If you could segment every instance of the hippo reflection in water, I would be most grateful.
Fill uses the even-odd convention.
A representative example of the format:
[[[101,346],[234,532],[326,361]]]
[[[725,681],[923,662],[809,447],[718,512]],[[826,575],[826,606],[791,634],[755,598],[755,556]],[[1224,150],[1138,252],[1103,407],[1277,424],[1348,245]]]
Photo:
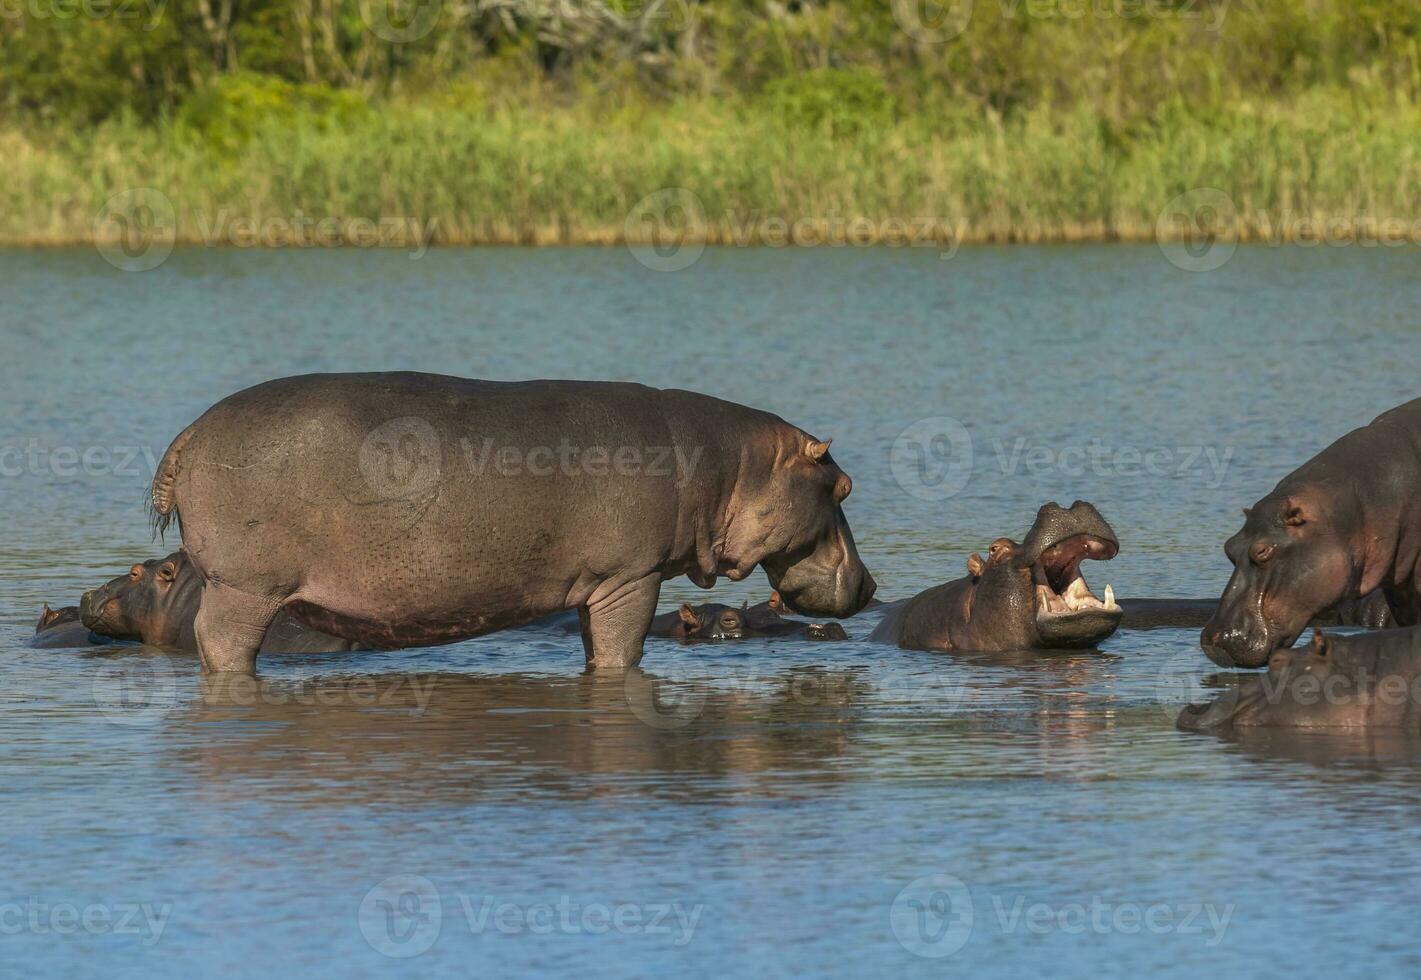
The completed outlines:
[[[1078,500],[1068,509],[1051,502],[1042,507],[1022,544],[1003,537],[992,543],[985,560],[975,553],[968,559],[968,576],[930,589],[902,602],[888,604],[886,614],[869,639],[921,650],[1007,650],[1093,647],[1115,632],[1123,614],[1108,584],[1101,599],[1091,591],[1079,569],[1083,560],[1112,560],[1120,547],[1112,528],[1093,505]]]
[[[1207,704],[1187,706],[1178,716],[1177,727],[1187,731],[1221,731],[1234,728],[1267,727],[1355,730],[1368,729],[1402,729],[1421,732],[1421,628],[1404,628],[1350,636],[1335,636],[1316,630],[1311,643],[1300,648],[1273,652],[1266,672],[1239,677],[1237,684]]]

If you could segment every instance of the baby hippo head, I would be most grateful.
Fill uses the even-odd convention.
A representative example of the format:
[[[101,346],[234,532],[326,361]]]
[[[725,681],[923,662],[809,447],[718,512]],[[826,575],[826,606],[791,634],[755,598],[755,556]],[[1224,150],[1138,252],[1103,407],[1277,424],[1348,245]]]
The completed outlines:
[[[162,559],[153,559],[133,565],[128,572],[83,595],[79,609],[83,624],[95,633],[116,638],[160,644],[167,641],[168,634],[175,631],[184,597],[197,578],[191,574],[185,553],[177,552]]]
[[[707,604],[698,609],[684,602],[679,609],[680,624],[677,633],[681,639],[688,641],[698,640],[714,641],[744,639],[749,633],[746,608],[736,609],[729,607]]]

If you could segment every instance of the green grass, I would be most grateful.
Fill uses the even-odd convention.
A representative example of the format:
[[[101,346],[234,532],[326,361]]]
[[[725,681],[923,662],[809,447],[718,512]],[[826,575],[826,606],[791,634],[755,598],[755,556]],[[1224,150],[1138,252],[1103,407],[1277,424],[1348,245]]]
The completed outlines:
[[[691,98],[616,108],[581,99],[486,106],[449,100],[288,107],[232,120],[220,109],[155,125],[117,118],[86,129],[12,123],[0,133],[6,178],[0,185],[0,245],[87,244],[111,226],[96,222],[113,194],[149,187],[171,202],[181,242],[233,244],[233,222],[266,223],[269,242],[297,219],[406,220],[432,226],[435,244],[534,243],[609,243],[653,237],[655,224],[631,215],[637,202],[666,187],[686,190],[670,200],[702,209],[710,242],[778,241],[777,222],[800,227],[799,241],[849,229],[862,241],[896,236],[893,220],[946,229],[959,241],[1153,240],[1161,211],[1172,198],[1195,187],[1219,187],[1235,203],[1243,238],[1290,238],[1300,219],[1360,223],[1421,217],[1421,112],[1409,103],[1358,103],[1344,91],[1317,90],[1288,101],[1240,102],[1200,113],[1167,108],[1148,123],[1122,129],[1089,108],[1026,111],[1005,125],[981,114],[954,117],[870,101],[849,119],[787,109],[784,97]]]

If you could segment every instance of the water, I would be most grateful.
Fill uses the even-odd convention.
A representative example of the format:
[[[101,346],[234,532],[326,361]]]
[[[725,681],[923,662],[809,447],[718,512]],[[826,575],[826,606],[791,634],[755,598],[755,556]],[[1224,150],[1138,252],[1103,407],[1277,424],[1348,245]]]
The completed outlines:
[[[589,377],[689,387],[775,411],[824,438],[856,482],[846,510],[885,599],[961,575],[967,554],[1026,527],[1041,502],[1091,499],[1115,525],[1124,550],[1087,577],[1126,595],[1217,595],[1229,571],[1220,547],[1246,506],[1330,440],[1417,393],[1421,298],[1415,251],[1243,248],[1217,272],[1184,274],[1149,247],[965,249],[949,261],[921,250],[711,251],[682,273],[649,273],[624,250],[490,250],[429,253],[180,251],[154,272],[123,274],[89,251],[0,254],[1,483],[7,524],[0,587],[0,745],[0,955],[13,975],[60,975],[101,966],[110,976],[511,975],[537,970],[635,976],[804,973],[1197,975],[1201,970],[1395,972],[1420,966],[1410,909],[1421,895],[1421,750],[1408,739],[1257,738],[1231,742],[1176,733],[1172,715],[1212,673],[1191,631],[1119,632],[1099,652],[1059,655],[934,656],[865,643],[872,617],[849,620],[850,644],[779,641],[715,647],[655,642],[628,683],[584,677],[576,641],[531,629],[430,650],[264,659],[261,692],[207,690],[192,659],[134,648],[98,655],[25,649],[41,602],[62,603],[164,546],[150,541],[142,506],[153,464],[173,435],[220,396],[273,376],[324,370],[417,369],[490,378]],[[958,449],[925,483],[891,449],[903,432]],[[662,606],[705,595],[682,580],[663,591]],[[715,596],[764,598],[761,578]]]

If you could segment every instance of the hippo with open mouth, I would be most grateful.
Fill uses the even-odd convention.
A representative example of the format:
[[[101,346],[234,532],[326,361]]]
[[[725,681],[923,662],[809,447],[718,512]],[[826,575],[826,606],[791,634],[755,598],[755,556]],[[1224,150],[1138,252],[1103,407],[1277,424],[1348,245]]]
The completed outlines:
[[[1068,510],[1053,502],[1042,507],[1022,544],[1000,537],[990,546],[986,560],[974,553],[968,560],[968,576],[934,587],[900,603],[890,604],[884,617],[869,639],[894,643],[906,649],[996,651],[1022,649],[1091,648],[1115,632],[1123,614],[1108,584],[1101,599],[1093,594],[1079,570],[1084,560],[1111,560],[1120,548],[1112,528],[1093,505],[1077,500]]]
[[[308,375],[267,382],[223,399],[176,437],[156,470],[150,498],[160,528],[176,515],[186,551],[204,581],[194,634],[206,670],[251,672],[269,624],[281,609],[319,630],[380,648],[442,644],[522,625],[565,609],[577,609],[588,666],[626,669],[640,660],[663,580],[683,575],[709,589],[720,575],[739,581],[761,566],[792,612],[838,618],[855,614],[872,598],[876,584],[860,560],[842,506],[853,485],[823,442],[776,416],[700,394],[628,384],[567,381],[492,382],[416,373]]]
[[[1273,491],[1244,512],[1245,526],[1224,545],[1234,570],[1214,615],[1201,632],[1200,645],[1211,660],[1223,666],[1258,667],[1265,664],[1274,650],[1291,646],[1313,618],[1323,610],[1381,588],[1397,626],[1413,626],[1421,622],[1421,476],[1421,398],[1384,413],[1367,426],[1348,433],[1280,481]]]
[[[202,589],[202,579],[182,550],[164,557],[134,564],[129,571],[84,594],[76,614],[85,629],[101,637],[140,642],[149,646],[196,651],[195,623]],[[273,621],[263,641],[262,652],[299,653],[320,653],[360,649],[356,643],[320,632],[281,613]]]
[[[1314,631],[1312,643],[1296,649],[1277,650],[1270,655],[1267,672],[1240,676],[1237,684],[1207,704],[1185,706],[1178,717],[1176,726],[1185,731],[1224,731],[1235,728],[1274,727],[1313,729],[1409,729],[1421,731],[1421,629],[1412,627],[1344,637]]]

